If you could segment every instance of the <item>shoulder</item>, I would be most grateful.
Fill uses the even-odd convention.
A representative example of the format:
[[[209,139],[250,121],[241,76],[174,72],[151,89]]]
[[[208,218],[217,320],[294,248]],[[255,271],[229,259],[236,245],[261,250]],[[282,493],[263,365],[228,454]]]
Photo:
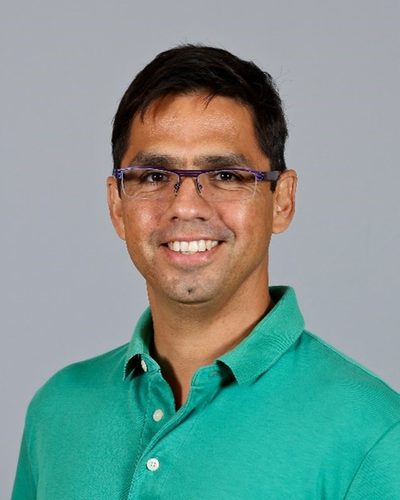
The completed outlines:
[[[315,335],[304,330],[295,348],[291,350],[289,362],[293,369],[290,378],[293,389],[291,393],[293,399],[297,399],[297,405],[300,409],[298,420],[307,431],[308,436],[311,441],[314,434],[318,437],[314,447],[320,449],[331,464],[339,460],[343,471],[348,470],[356,474],[349,498],[395,498],[391,496],[374,496],[376,485],[386,486],[391,489],[394,484],[399,485],[399,479],[394,480],[396,469],[398,478],[398,463],[400,455],[400,395],[377,376]],[[361,485],[368,479],[367,495],[357,496]],[[378,475],[382,477],[381,484],[377,479]]]
[[[311,381],[323,392],[326,403],[336,405],[335,413],[348,412],[362,421],[369,420],[373,423],[381,422],[387,428],[400,420],[400,395],[376,375],[358,363],[336,349],[312,333],[304,331],[301,337],[299,352],[304,358],[303,362],[310,367],[309,374]]]
[[[400,475],[399,470],[400,448],[400,421],[393,425],[384,433],[377,440],[365,456],[350,485],[347,493],[345,497],[348,500],[392,498],[399,498],[400,488]]]
[[[128,346],[128,344],[119,347],[95,357],[69,365],[59,371],[48,380],[38,392],[38,394],[62,385],[77,384],[87,383],[90,379],[94,384],[97,381],[103,385],[107,379],[112,379],[120,368],[121,370],[117,373],[120,379],[123,375],[123,367]]]
[[[69,365],[56,373],[36,392],[29,405],[27,415],[27,425],[32,420],[41,420],[56,413],[61,408],[67,410],[80,404],[85,404],[85,400],[93,399],[94,395],[103,393],[112,386],[122,384],[123,376],[123,371],[128,344],[126,344],[96,357]]]

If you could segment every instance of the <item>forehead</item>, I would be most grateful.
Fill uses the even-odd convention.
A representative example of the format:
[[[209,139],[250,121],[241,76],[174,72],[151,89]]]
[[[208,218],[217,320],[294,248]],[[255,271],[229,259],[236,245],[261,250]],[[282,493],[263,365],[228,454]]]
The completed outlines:
[[[155,123],[158,122],[162,123],[165,118],[169,120],[176,119],[183,120],[188,117],[198,116],[208,121],[212,118],[221,120],[227,123],[231,122],[238,118],[251,121],[251,114],[247,106],[232,98],[219,95],[213,96],[206,92],[194,92],[192,93],[186,93],[168,94],[153,101],[146,110],[143,117],[143,121]]]
[[[133,157],[139,154],[149,152],[166,154],[185,159],[189,161],[197,155],[233,153],[250,157],[255,161],[265,158],[258,145],[255,134],[252,115],[248,107],[233,99],[227,97],[219,96],[210,99],[208,94],[204,93],[190,94],[166,95],[154,101],[145,112],[143,119],[138,113],[134,118],[131,128],[128,147],[121,166],[126,166]]]

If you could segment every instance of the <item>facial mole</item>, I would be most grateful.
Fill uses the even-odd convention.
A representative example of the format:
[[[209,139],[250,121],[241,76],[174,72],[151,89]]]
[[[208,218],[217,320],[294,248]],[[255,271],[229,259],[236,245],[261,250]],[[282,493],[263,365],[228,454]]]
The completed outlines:
[[[194,289],[193,288],[189,288],[187,289],[188,295],[191,295],[193,293]]]

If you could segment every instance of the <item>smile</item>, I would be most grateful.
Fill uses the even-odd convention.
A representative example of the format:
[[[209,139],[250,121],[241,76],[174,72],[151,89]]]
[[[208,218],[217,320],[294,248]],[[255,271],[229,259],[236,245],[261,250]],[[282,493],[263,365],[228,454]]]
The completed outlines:
[[[203,240],[189,241],[191,242],[185,241],[174,241],[168,243],[168,248],[175,252],[179,252],[186,255],[194,254],[195,253],[208,251],[217,246],[219,242],[214,240],[207,240],[201,239]]]

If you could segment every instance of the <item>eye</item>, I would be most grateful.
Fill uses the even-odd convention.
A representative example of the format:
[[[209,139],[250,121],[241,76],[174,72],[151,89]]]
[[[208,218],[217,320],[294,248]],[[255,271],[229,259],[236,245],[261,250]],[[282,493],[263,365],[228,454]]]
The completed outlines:
[[[146,169],[142,174],[140,178],[140,182],[143,183],[156,183],[167,182],[171,180],[171,174],[167,172],[163,172],[158,170],[154,170]]]
[[[241,174],[241,173],[237,171],[228,170],[224,170],[222,171],[218,171],[211,174],[212,179],[216,181],[225,182],[241,182],[245,180]]]

